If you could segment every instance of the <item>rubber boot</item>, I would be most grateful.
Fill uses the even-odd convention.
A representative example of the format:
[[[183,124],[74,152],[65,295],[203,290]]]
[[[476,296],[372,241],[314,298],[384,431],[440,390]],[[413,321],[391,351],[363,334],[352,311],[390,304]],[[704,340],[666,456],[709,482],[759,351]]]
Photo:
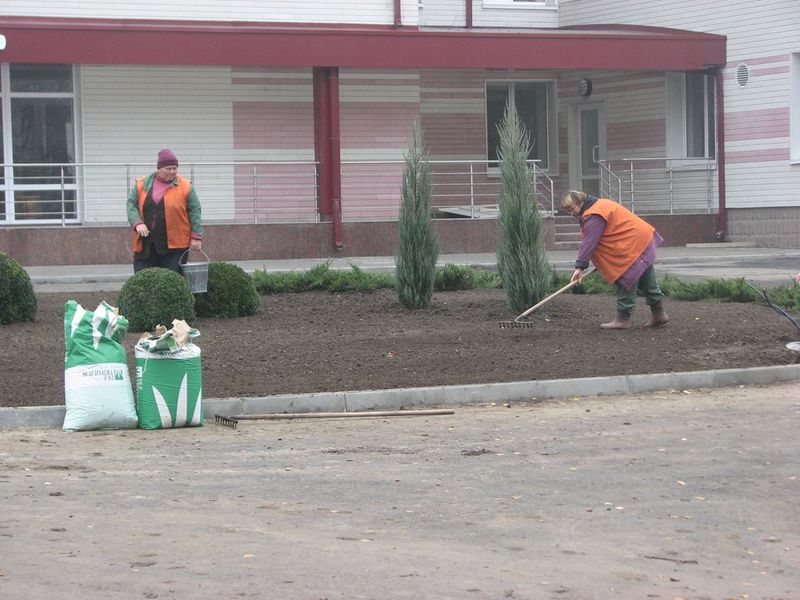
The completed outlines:
[[[610,329],[619,330],[628,329],[630,325],[630,315],[619,311],[617,311],[616,316],[614,320],[610,322],[601,324],[600,327],[606,329]]]
[[[658,302],[650,306],[651,312],[651,316],[644,325],[645,328],[653,328],[665,326],[669,321],[669,317],[665,311],[661,299]]]

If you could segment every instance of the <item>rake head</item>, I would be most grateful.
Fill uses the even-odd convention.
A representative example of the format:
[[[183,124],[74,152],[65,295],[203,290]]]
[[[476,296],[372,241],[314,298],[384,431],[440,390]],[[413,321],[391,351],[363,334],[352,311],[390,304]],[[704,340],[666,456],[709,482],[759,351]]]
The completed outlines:
[[[519,321],[513,320],[511,321],[500,321],[498,326],[502,329],[526,329],[533,328],[535,324],[533,321]]]
[[[215,415],[215,421],[217,424],[225,426],[233,429],[237,429],[236,428],[238,424],[238,419],[231,417],[227,417],[220,415]]]

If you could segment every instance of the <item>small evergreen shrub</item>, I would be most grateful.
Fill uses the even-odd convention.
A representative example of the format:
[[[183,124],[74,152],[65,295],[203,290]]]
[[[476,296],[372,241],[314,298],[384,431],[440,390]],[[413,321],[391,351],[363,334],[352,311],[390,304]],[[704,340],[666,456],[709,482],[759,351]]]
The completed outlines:
[[[450,291],[471,289],[475,287],[475,270],[470,268],[460,266],[455,264],[447,263],[444,267],[436,271],[435,288],[438,291]]]
[[[331,292],[337,292],[358,291],[365,292],[394,286],[394,277],[388,273],[369,273],[360,268],[356,265],[351,265],[351,270],[336,272],[330,283],[329,288]]]
[[[216,317],[231,318],[255,314],[259,308],[260,298],[253,279],[239,265],[216,261],[210,263],[208,273],[208,285],[207,292],[196,296],[195,301],[196,314],[200,317]]]
[[[169,269],[155,267],[141,270],[128,279],[120,292],[118,301],[120,313],[128,319],[130,331],[151,331],[157,324],[170,328],[174,319],[183,320],[191,324],[195,318],[195,299],[182,275]]]
[[[615,291],[613,286],[607,283],[599,273],[596,272],[584,277],[582,282],[571,288],[570,293],[575,294],[591,294],[612,293]],[[560,273],[553,270],[551,280],[552,278],[549,293],[554,292],[570,283],[571,278],[573,271],[564,272]]]
[[[33,321],[37,310],[37,300],[29,276],[16,260],[0,251],[0,324],[25,321]]]
[[[800,284],[793,281],[788,285],[781,285],[767,290],[770,299],[773,303],[800,314]]]
[[[542,222],[537,201],[531,199],[533,191],[531,169],[527,162],[532,145],[529,131],[520,119],[516,111],[507,103],[504,116],[498,129],[500,144],[498,151],[500,160],[501,190],[499,206],[500,212],[499,222],[500,236],[497,249],[497,266],[506,292],[507,304],[514,313],[519,313],[544,298],[552,279],[544,244]]]
[[[388,273],[369,273],[355,265],[351,265],[351,270],[335,270],[330,268],[331,262],[329,260],[306,271],[293,271],[286,273],[268,273],[263,270],[256,270],[252,276],[257,290],[260,294],[283,293],[297,293],[315,290],[327,290],[333,292],[358,291],[371,291],[377,289],[394,287],[394,277]]]
[[[470,266],[462,266],[448,263],[442,268],[436,270],[435,285],[435,291],[449,291],[473,289],[493,289],[502,288],[502,281],[498,273]]]
[[[432,189],[428,154],[424,146],[423,131],[420,121],[416,121],[413,126],[408,149],[406,153],[402,184],[400,210],[398,222],[399,230],[399,247],[395,260],[395,291],[398,301],[405,309],[425,309],[431,302],[434,287],[436,264],[439,253],[439,242],[431,219]]]

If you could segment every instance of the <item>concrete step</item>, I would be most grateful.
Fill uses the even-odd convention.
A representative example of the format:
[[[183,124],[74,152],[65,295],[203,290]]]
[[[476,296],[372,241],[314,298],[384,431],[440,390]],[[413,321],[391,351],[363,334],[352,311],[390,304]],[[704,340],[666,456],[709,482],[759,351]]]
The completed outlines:
[[[560,251],[577,251],[580,246],[580,242],[576,241],[563,241],[555,240],[555,250]]]

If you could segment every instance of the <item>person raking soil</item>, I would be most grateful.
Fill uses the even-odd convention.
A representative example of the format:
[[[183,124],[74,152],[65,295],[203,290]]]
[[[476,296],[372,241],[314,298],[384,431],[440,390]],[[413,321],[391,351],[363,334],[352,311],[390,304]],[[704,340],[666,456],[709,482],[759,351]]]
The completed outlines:
[[[662,327],[670,321],[663,305],[663,294],[657,280],[654,267],[657,247],[664,241],[654,227],[615,201],[572,190],[565,193],[562,199],[562,208],[579,220],[581,242],[571,282],[582,278],[591,261],[603,277],[614,286],[616,293],[616,316],[612,321],[601,324],[600,328],[617,330],[628,329],[638,290],[642,292],[652,313],[644,325],[645,328]]]

